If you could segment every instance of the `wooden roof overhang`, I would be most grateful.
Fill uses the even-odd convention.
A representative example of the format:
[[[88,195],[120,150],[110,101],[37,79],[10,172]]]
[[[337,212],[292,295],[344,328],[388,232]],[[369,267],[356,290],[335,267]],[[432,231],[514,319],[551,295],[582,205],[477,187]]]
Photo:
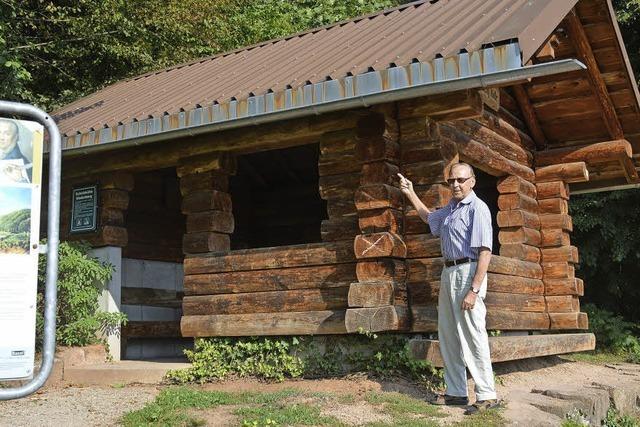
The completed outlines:
[[[536,155],[536,166],[543,166],[574,161],[586,161],[590,177],[589,182],[572,184],[572,193],[639,187],[638,171],[640,156],[640,98],[610,0],[580,0],[531,59],[531,63],[541,63],[567,58],[576,58],[586,65],[587,69],[534,79],[527,83],[513,87],[513,94],[519,104],[522,114],[539,151]]]

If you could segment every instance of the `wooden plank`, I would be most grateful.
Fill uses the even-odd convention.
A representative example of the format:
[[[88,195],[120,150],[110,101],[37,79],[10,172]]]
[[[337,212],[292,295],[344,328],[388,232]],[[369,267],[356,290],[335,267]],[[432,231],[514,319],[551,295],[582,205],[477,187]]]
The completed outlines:
[[[319,189],[320,197],[325,200],[334,199],[352,199],[354,192],[359,186],[360,172],[338,175],[324,176],[319,178]]]
[[[356,142],[355,149],[356,159],[361,162],[390,161],[397,163],[400,156],[400,146],[395,139],[389,139],[382,136],[372,136],[365,139],[359,137]]]
[[[407,285],[407,291],[411,308],[415,305],[427,305],[437,303],[439,298],[440,282],[438,281],[429,281],[431,282],[409,283]]]
[[[359,212],[358,221],[359,230],[364,233],[374,233],[386,231],[400,235],[403,234],[403,214],[401,210],[385,208],[385,209],[370,210]]]
[[[567,200],[569,199],[569,191],[568,184],[562,181],[551,181],[549,182],[542,182],[536,184],[537,192],[537,199],[540,200],[554,198],[561,198]]]
[[[121,304],[130,305],[143,305],[157,307],[161,307],[180,308],[182,303],[183,293],[170,290],[147,288],[125,287],[127,286],[121,288]]]
[[[189,233],[184,235],[182,243],[184,254],[191,254],[215,252],[228,252],[230,248],[230,237],[228,234],[224,234],[212,232],[200,232],[196,233]]]
[[[362,330],[372,332],[395,331],[403,331],[408,329],[409,325],[409,312],[406,306],[392,306],[388,306],[369,308],[348,308],[345,315],[345,327],[347,332],[354,333]]]
[[[406,163],[402,165],[402,174],[416,185],[427,185],[444,182],[444,174],[446,167],[445,162],[440,159],[433,161],[426,161],[422,162]]]
[[[570,234],[562,230],[558,229],[541,229],[541,239],[540,248],[547,248],[552,247],[569,246],[570,244]]]
[[[586,313],[574,312],[569,313],[549,313],[550,323],[550,329],[558,330],[565,329],[588,329],[588,319]]]
[[[539,229],[540,225],[540,220],[538,215],[524,210],[507,210],[497,212],[497,223],[500,228],[517,227],[525,227],[531,229]]]
[[[397,175],[400,170],[396,164],[385,161],[380,161],[363,164],[360,179],[360,185],[365,186],[369,184],[385,184],[394,186],[398,186],[399,179]]]
[[[574,246],[561,246],[563,247],[549,248],[543,248],[541,251],[542,258],[542,262],[546,263],[559,262],[564,262],[579,263],[578,248]]]
[[[509,275],[491,273],[487,273],[488,292],[497,292],[511,294],[543,295],[545,290],[543,281],[539,279],[533,279]]]
[[[195,255],[186,257],[184,263],[185,275],[236,271],[259,270],[279,268],[348,263],[355,261],[355,257],[353,249],[353,243],[349,241],[338,242],[318,243],[232,251],[228,254],[222,255]]]
[[[410,117],[423,117],[427,116],[435,121],[460,120],[458,119],[475,118],[482,114],[484,107],[482,99],[477,91],[464,90],[445,94],[416,98],[399,103],[399,107],[398,116],[401,120]]]
[[[121,327],[121,336],[124,339],[139,338],[176,338],[181,337],[180,325],[180,321],[128,321],[127,324]]]
[[[359,225],[357,216],[349,216],[345,217],[339,217],[321,221],[321,234],[322,240],[326,242],[330,241],[347,240],[352,241],[356,235],[360,233]]]
[[[511,141],[489,128],[474,120],[466,120],[456,122],[455,127],[476,141],[484,144],[492,150],[503,155],[508,159],[528,166],[532,166],[533,156],[530,151]]]
[[[396,234],[388,232],[375,233],[355,236],[354,244],[354,248],[356,259],[386,257],[391,257],[404,258],[407,254],[407,248],[402,238]]]
[[[441,250],[440,239],[430,234],[413,234],[411,235],[406,235],[404,239],[407,249],[407,258],[426,258],[441,257]]]
[[[500,194],[516,193],[523,194],[533,199],[537,198],[536,186],[530,182],[525,180],[520,177],[516,176],[507,176],[498,180],[497,189]]]
[[[360,186],[355,192],[354,199],[356,208],[360,211],[385,208],[402,209],[404,201],[402,193],[398,188],[384,184],[372,184],[374,185]]]
[[[539,216],[541,223],[541,228],[551,228],[550,224],[562,221],[563,226],[567,222],[563,219],[568,216],[568,204],[567,200],[560,198],[550,199],[538,200]]]
[[[546,137],[541,127],[534,109],[528,96],[526,91],[522,85],[514,85],[512,87],[514,95],[524,119],[525,122],[535,143],[538,150],[543,149],[547,146],[547,142]]]
[[[543,279],[554,279],[575,278],[575,267],[571,263],[565,262],[554,262],[548,263],[542,262],[543,272]]]
[[[209,232],[216,232],[230,234],[234,232],[234,217],[231,212],[219,211],[206,211],[202,212],[195,212],[187,215],[186,222],[186,233]]]
[[[321,156],[318,165],[318,172],[320,177],[335,175],[355,173],[360,171],[361,167],[360,163],[353,152],[349,152],[345,153],[340,153],[339,155],[331,156]]]
[[[188,194],[183,198],[182,202],[181,211],[186,214],[215,210],[228,212],[232,212],[232,203],[230,195],[228,193],[215,190],[211,190],[207,191],[200,191]]]
[[[551,181],[556,181],[560,180],[569,183],[584,182],[589,180],[589,174],[585,162],[573,162],[571,163],[554,164],[554,165],[537,168],[535,174],[536,183]]]
[[[547,312],[551,313],[572,312],[580,312],[580,307],[579,300],[578,296],[568,295],[564,295],[560,296],[546,296],[545,299],[547,307]]]
[[[380,258],[382,259],[366,260],[359,260],[356,266],[356,276],[358,281],[363,282],[371,281],[375,280],[386,281],[404,282],[407,277],[407,268],[403,260],[388,258]]]
[[[110,189],[116,189],[125,191],[130,192],[134,189],[135,183],[133,174],[125,172],[113,172],[115,173],[104,174],[99,177],[100,188],[103,190]]]
[[[587,73],[591,86],[600,106],[602,116],[610,136],[615,139],[623,139],[624,133],[612,102],[609,96],[607,88],[599,69],[586,33],[575,10],[572,10],[564,20],[570,37],[574,44],[578,57],[587,67]]]
[[[504,257],[496,255],[492,255],[488,270],[489,272],[501,274],[512,275],[520,277],[526,277],[536,279],[542,279],[542,269],[540,265],[535,263],[514,259]]]
[[[229,180],[228,175],[217,171],[207,171],[207,172],[185,175],[180,178],[180,191],[183,196],[196,192],[201,191],[215,190],[224,192],[228,192],[228,182]]]
[[[534,172],[528,167],[508,159],[499,153],[492,150],[481,143],[460,132],[453,126],[441,124],[439,126],[441,137],[441,141],[455,145],[458,151],[464,158],[469,159],[480,169],[492,175],[498,176],[511,175],[519,176],[525,180],[533,182],[535,178]]]
[[[239,314],[248,313],[287,312],[317,311],[342,309],[347,307],[347,297],[349,289],[349,285],[340,287],[260,292],[210,295],[184,296],[182,306],[184,316],[201,315]]]
[[[545,300],[543,295],[533,295],[512,293],[494,292],[488,292],[484,301],[488,311],[498,310],[503,311],[528,312],[545,312]]]
[[[306,267],[296,267],[279,269],[244,271],[207,274],[185,275],[184,280],[185,295],[205,295],[235,293],[243,293],[272,291],[338,287],[347,286],[356,280],[356,267],[354,263],[340,264]]]
[[[541,257],[540,250],[536,247],[520,244],[504,244],[500,246],[500,255],[504,257],[510,258],[514,258],[535,263],[539,263]]]
[[[435,141],[437,138],[437,123],[423,116],[421,117],[417,117],[402,119],[398,121],[399,133],[399,137],[404,149],[407,143],[414,142],[419,142],[421,146],[428,141]]]
[[[523,210],[535,214],[538,212],[538,202],[534,199],[527,196],[523,194],[517,193],[512,194],[500,194],[498,197],[498,206],[500,211],[515,210]]]
[[[401,305],[407,305],[407,290],[406,285],[402,282],[380,281],[369,281],[365,282],[355,282],[350,285],[348,293],[348,306],[357,308],[360,307],[379,307],[392,305],[396,304]]]
[[[576,352],[595,350],[595,335],[591,333],[577,333],[575,334],[561,334],[509,336],[489,337],[489,344],[492,363],[501,362]],[[413,339],[409,344],[411,355],[416,359],[429,361],[436,367],[444,367],[439,347],[439,340]]]
[[[547,279],[543,280],[545,287],[545,296],[556,295],[579,295],[580,291],[578,288],[578,279],[572,278],[564,278],[560,279]]]
[[[542,312],[522,312],[498,310],[488,310],[486,319],[487,329],[496,330],[545,330],[549,328],[549,318],[548,313]],[[433,332],[437,331],[437,309],[435,305],[423,306],[412,306],[411,309],[413,321],[411,332]]]
[[[327,214],[330,219],[340,218],[346,216],[353,216],[357,215],[357,210],[353,198],[348,199],[350,200],[345,200],[333,199],[327,200]]]
[[[116,189],[106,189],[100,191],[100,205],[102,208],[106,208],[122,210],[127,210],[129,203],[130,197],[128,191]]]
[[[507,139],[528,150],[535,150],[535,143],[530,136],[517,127],[514,126],[497,115],[487,109],[486,109],[481,116],[475,119],[479,123],[493,130]]]
[[[524,227],[511,227],[509,228],[501,228],[498,235],[499,241],[502,244],[523,244],[533,246],[539,246],[541,241],[541,235],[539,231],[535,229]]]
[[[412,319],[411,332],[438,332],[438,319],[437,304],[418,305],[412,305],[411,308]]]
[[[636,183],[640,181],[640,178],[634,162],[633,158],[627,157],[621,157],[620,160],[621,166],[623,170],[626,179],[628,183]]]
[[[588,164],[607,161],[617,160],[622,157],[631,158],[633,151],[630,143],[624,139],[615,140],[579,146],[575,146],[551,149],[542,151],[536,153],[536,166],[540,167],[563,163],[584,162]]]
[[[181,327],[182,335],[186,337],[240,336],[262,336],[342,334],[347,332],[345,328],[345,310],[327,310],[325,311],[291,312],[281,313],[255,313],[231,315],[213,315],[183,316],[181,320]]]
[[[355,148],[356,136],[355,129],[344,129],[340,130],[326,132],[320,136],[319,141],[321,159],[326,156],[328,157],[333,156],[340,156],[345,153],[353,153]]]
[[[214,152],[180,159],[179,163],[176,169],[177,176],[181,178],[187,175],[203,173],[204,172],[214,171],[228,175],[235,175],[237,168],[237,164],[236,157],[226,153],[220,152],[216,153]]]
[[[420,259],[407,260],[407,283],[420,283],[440,280],[441,273],[444,266],[444,262],[443,258],[424,258]]]

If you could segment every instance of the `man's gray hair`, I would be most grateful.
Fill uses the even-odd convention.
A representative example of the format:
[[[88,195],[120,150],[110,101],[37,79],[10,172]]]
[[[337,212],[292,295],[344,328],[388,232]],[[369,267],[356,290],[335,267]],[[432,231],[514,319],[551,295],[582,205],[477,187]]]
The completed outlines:
[[[449,176],[450,176],[454,168],[459,167],[463,167],[467,168],[470,173],[470,177],[475,177],[475,174],[473,169],[472,166],[467,163],[461,162],[457,163],[455,163],[451,165],[448,172],[449,172]]]

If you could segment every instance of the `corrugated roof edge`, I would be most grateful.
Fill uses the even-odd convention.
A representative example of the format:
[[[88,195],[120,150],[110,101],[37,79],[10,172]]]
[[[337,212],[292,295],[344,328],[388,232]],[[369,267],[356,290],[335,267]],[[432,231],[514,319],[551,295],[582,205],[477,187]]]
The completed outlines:
[[[74,135],[65,135],[63,147],[69,149],[100,144],[111,143],[141,136],[236,119],[314,105],[407,87],[420,85],[518,68],[522,66],[520,49],[518,43],[514,42],[486,48],[473,52],[462,52],[449,58],[436,58],[429,62],[416,61],[406,66],[399,66],[321,82],[276,92],[269,92],[239,100],[233,99],[221,104],[215,103],[205,106],[200,105],[191,110],[130,122]]]

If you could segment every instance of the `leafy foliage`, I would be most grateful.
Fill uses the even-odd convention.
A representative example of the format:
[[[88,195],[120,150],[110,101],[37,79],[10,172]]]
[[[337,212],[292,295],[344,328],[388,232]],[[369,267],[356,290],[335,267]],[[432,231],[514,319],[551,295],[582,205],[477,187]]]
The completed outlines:
[[[637,285],[637,279],[640,275],[640,228],[637,224],[637,219],[640,215],[640,190],[629,190],[578,196],[572,197],[570,206],[574,224],[574,244],[580,248],[581,262],[577,271],[585,281],[585,299],[601,307],[622,315],[629,320],[635,322],[640,322],[640,313],[637,309],[640,299],[640,289]]]
[[[21,233],[30,231],[30,219],[31,213],[30,209],[20,209],[22,210],[17,210],[5,215],[0,217],[0,231],[8,232],[13,233]]]
[[[640,75],[637,74],[640,72],[640,0],[613,0],[614,9],[616,10],[616,15],[629,57],[632,67],[635,71],[636,75],[636,80],[640,81]]]
[[[112,268],[110,264],[103,263],[87,255],[89,247],[78,243],[61,242],[59,246],[59,265],[57,289],[58,295],[56,317],[56,337],[59,344],[70,346],[82,346],[98,342],[97,331],[107,334],[122,323],[126,322],[126,315],[119,313],[107,313],[98,311],[98,298],[106,282],[111,278]],[[44,325],[42,316],[44,301],[44,290],[46,275],[46,257],[41,256],[39,260],[38,285],[38,306],[37,333],[38,341],[41,342]]]
[[[53,0],[2,0],[0,4],[0,99],[24,101],[33,103],[47,110],[51,110],[116,81],[156,69],[298,32],[402,3],[401,0],[251,0],[221,0],[210,2],[191,0],[143,0],[132,2],[117,0],[78,0],[73,2]]]
[[[637,337],[640,330],[637,325],[626,321],[620,316],[599,308],[592,304],[586,304],[583,309],[589,314],[590,330],[596,335],[597,350],[610,352],[624,357],[627,362],[640,363],[640,339]]]
[[[172,371],[167,374],[167,380],[177,383],[194,382],[204,382],[222,379],[232,375],[243,377],[252,376],[270,380],[282,381],[287,377],[321,377],[342,375],[352,372],[367,372],[378,376],[401,375],[408,376],[414,379],[432,382],[440,374],[428,362],[416,360],[409,355],[408,338],[394,334],[382,336],[361,334],[356,336],[334,337],[286,337],[276,338],[268,337],[196,339],[194,351],[184,350],[192,365],[189,369]]]

